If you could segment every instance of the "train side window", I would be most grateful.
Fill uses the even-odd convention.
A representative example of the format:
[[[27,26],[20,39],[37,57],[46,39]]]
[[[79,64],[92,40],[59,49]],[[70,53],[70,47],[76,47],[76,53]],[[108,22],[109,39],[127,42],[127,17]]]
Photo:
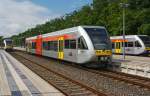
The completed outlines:
[[[30,42],[29,44],[29,48],[32,49],[32,43]]]
[[[43,49],[45,49],[45,42],[43,42],[42,45]]]
[[[120,42],[116,42],[116,49],[120,49]]]
[[[54,47],[53,46],[54,50],[53,48],[54,51],[58,51],[58,42],[57,41],[53,41]]]
[[[34,42],[32,42],[32,49],[36,49],[36,43]]]
[[[123,43],[125,42],[120,42],[120,46],[123,47]]]
[[[113,42],[112,44],[112,49],[116,48],[115,47],[115,44]]]
[[[47,44],[47,50],[51,50],[51,41],[48,41]]]
[[[125,47],[128,47],[128,43],[126,41],[125,43]]]
[[[128,47],[133,47],[133,42],[128,42]]]
[[[43,42],[43,48],[44,50],[48,50],[48,42]]]
[[[88,49],[87,45],[84,38],[82,37],[81,36],[78,40],[78,48],[81,49]]]
[[[137,41],[135,41],[135,47],[141,47],[141,44]]]
[[[127,42],[120,42],[122,43],[122,47],[124,47],[123,43],[124,45],[125,43],[125,47],[127,47]]]
[[[69,44],[70,46],[69,42],[71,42],[69,40],[65,40],[65,48],[68,49],[70,48]]]
[[[115,42],[116,49],[118,49],[118,42]]]
[[[70,49],[76,49],[76,40],[70,40],[69,46],[70,44]]]
[[[115,44],[115,49],[117,49],[117,42],[113,43]]]
[[[120,49],[122,45],[121,42],[118,42],[118,48]]]
[[[54,50],[54,45],[53,41],[49,41],[49,50]]]

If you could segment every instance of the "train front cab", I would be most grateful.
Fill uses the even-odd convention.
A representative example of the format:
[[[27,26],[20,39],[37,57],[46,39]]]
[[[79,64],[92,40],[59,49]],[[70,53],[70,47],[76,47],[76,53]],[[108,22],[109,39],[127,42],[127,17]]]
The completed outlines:
[[[129,38],[124,41],[123,39],[114,39],[110,40],[112,41],[112,49],[113,53],[118,54],[122,54],[124,49],[123,46],[123,42],[125,45],[125,54],[134,55],[148,55],[150,52],[149,53],[150,49],[150,48],[145,46],[146,45],[142,42],[143,41],[138,38],[136,37],[138,36],[132,36],[132,39],[131,36],[129,40]]]
[[[112,55],[111,44],[108,33],[107,32],[105,28],[103,27],[100,27],[96,28],[84,28],[86,33],[87,33],[88,37],[85,37],[85,34],[84,36],[85,38],[90,52],[88,53],[91,55],[93,55],[93,59],[91,61],[91,65],[88,66],[93,67],[106,67],[108,63],[109,64],[112,63]]]
[[[146,35],[142,35],[144,36],[138,36],[141,42],[142,42],[143,50],[144,50],[143,55],[148,56],[150,56],[150,37]]]
[[[4,42],[4,49],[7,51],[13,51],[13,41],[10,39],[5,39]]]

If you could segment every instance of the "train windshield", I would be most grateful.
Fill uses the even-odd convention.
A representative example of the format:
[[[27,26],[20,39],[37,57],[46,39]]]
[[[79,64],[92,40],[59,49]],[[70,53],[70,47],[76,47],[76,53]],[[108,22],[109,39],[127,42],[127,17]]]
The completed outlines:
[[[8,44],[12,44],[12,40],[6,40],[7,45]]]
[[[141,40],[142,40],[146,47],[150,47],[150,37],[148,36],[139,36]]]
[[[85,29],[87,33],[91,39],[95,49],[110,49],[110,39],[108,37],[106,30],[101,28],[85,28]]]

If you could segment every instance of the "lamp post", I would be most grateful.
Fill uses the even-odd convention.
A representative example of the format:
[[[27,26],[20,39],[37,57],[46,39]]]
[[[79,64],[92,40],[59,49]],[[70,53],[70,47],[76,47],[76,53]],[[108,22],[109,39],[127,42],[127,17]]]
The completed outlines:
[[[123,35],[122,33],[123,37],[123,58],[125,61],[125,9],[130,5],[126,3],[120,3],[120,5],[123,9],[123,15],[122,13],[123,19]]]

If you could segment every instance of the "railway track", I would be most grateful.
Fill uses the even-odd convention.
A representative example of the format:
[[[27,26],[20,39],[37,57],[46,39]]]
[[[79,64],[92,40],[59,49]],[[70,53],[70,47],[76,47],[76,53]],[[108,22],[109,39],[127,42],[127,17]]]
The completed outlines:
[[[125,82],[133,85],[138,86],[142,88],[144,88],[150,90],[150,79],[148,78],[143,78],[138,76],[127,74],[124,73],[111,71],[107,70],[106,72],[106,70],[102,71],[103,70],[99,71],[95,70],[90,70],[90,71],[95,73],[98,74],[111,78],[116,79],[116,80]]]
[[[114,79],[120,81],[124,81],[122,82],[128,83],[133,85],[138,86],[142,88],[144,88],[148,90],[150,90],[150,78],[142,77],[138,76],[125,73],[121,72],[111,71],[112,70],[107,70],[99,69],[101,70],[96,69],[95,71],[95,69],[91,69],[76,65],[77,64],[71,64],[71,65],[67,63],[66,64],[66,65],[76,67],[87,71],[90,72],[101,75],[105,77],[113,78]]]
[[[13,56],[21,62],[27,67],[33,71],[37,74],[42,78],[52,85],[63,93],[67,96],[109,96],[107,95],[102,92],[100,92],[85,85],[80,83],[65,76],[59,73],[49,69],[36,63],[37,62],[34,62],[26,58],[25,58],[22,56],[15,53],[11,53]]]
[[[99,76],[106,79],[107,80],[112,82],[113,81],[107,79],[111,79],[115,81],[114,85],[114,86],[119,87],[115,85],[116,84],[122,83],[123,85],[121,86],[126,86],[126,85],[130,87],[133,87],[133,90],[132,88],[128,88],[128,87],[123,89],[123,91],[118,92],[119,90],[115,91],[117,92],[119,93],[114,93],[111,95],[110,94],[111,92],[109,94],[109,96],[129,96],[131,95],[127,95],[132,93],[132,96],[150,96],[150,79],[141,77],[139,76],[131,75],[123,73],[103,70],[97,70],[85,68],[74,64],[68,64],[68,62],[63,62],[63,65],[74,67],[79,69],[84,70],[87,72],[95,74],[97,76]],[[27,57],[20,54],[21,55],[17,54],[21,57],[22,55],[26,60],[27,58]],[[52,63],[57,61],[52,59],[51,63],[52,61]],[[109,89],[108,90],[108,91],[112,91],[110,89],[114,90],[111,88]],[[106,93],[106,90],[104,90],[105,92],[103,93]],[[141,94],[139,95],[134,95],[136,94]],[[107,87],[104,85],[103,83],[104,87]],[[33,62],[32,59],[31,62]],[[45,67],[48,68],[48,67],[49,66]],[[130,90],[131,92],[131,93],[129,92]],[[80,95],[83,96],[85,95]],[[46,59],[45,57],[44,59]],[[99,82],[98,80],[97,82]],[[101,81],[100,83],[102,83]],[[92,89],[94,89],[93,87]],[[85,96],[87,96],[86,94]],[[102,96],[101,94],[100,96]],[[48,59],[49,61],[49,58]]]

